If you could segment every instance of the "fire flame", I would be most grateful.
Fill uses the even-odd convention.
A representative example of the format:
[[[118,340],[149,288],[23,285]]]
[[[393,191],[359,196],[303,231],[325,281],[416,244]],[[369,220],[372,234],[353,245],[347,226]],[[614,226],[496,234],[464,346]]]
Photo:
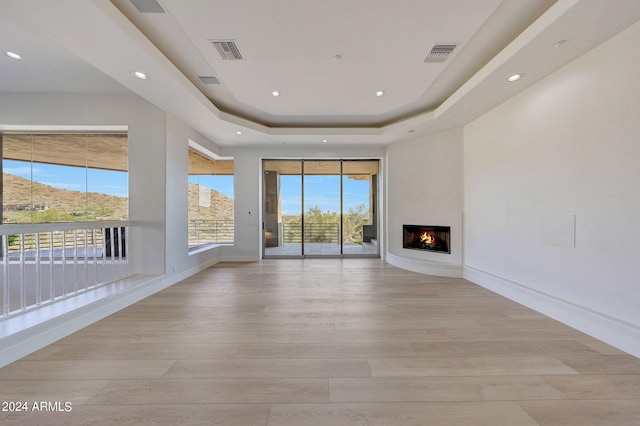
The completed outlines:
[[[435,241],[435,236],[431,235],[426,231],[420,235],[420,242],[422,243],[429,244],[433,244]]]

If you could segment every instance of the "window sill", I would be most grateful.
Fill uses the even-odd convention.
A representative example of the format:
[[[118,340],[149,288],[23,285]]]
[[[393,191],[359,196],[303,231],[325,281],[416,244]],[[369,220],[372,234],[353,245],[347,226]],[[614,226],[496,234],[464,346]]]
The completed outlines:
[[[209,251],[216,248],[223,247],[231,247],[235,244],[233,243],[211,243],[213,244],[202,245],[204,246],[199,246],[189,250],[188,254],[191,255],[199,254],[205,252]]]

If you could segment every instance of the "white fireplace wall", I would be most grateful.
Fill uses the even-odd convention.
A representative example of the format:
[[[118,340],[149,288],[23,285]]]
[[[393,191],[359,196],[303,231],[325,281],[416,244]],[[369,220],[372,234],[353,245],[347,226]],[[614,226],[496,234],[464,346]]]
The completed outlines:
[[[638,112],[640,108],[640,52],[640,23],[619,35],[466,126],[464,131],[465,277],[511,297],[640,357],[640,295],[637,263],[640,251],[640,153]]]
[[[462,266],[463,152],[463,129],[457,128],[410,141],[393,144],[387,147],[387,177],[385,185],[387,216],[387,245],[386,260],[394,265],[419,272],[450,276],[462,276]],[[402,248],[403,236],[403,225],[451,226],[451,254],[406,249]]]

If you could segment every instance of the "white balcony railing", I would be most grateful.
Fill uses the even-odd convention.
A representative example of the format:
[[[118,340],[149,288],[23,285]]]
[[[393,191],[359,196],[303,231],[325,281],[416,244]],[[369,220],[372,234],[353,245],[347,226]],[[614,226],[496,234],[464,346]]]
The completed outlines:
[[[128,234],[128,222],[112,221],[106,222],[62,223],[0,226],[0,320],[38,307],[42,305],[68,297],[129,276],[127,238]]]

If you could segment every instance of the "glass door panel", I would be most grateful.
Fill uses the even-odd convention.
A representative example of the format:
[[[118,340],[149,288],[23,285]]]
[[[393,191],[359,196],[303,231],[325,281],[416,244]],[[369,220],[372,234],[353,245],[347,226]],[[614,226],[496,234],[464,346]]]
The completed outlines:
[[[353,160],[349,161],[345,160],[342,167],[343,209],[343,234],[342,239],[344,255],[365,256],[379,255],[378,242],[377,203],[378,161]]]
[[[263,251],[264,257],[299,257],[303,255],[302,246],[302,160],[264,160],[263,165],[264,204],[263,209]]]
[[[303,222],[303,252],[305,256],[337,256],[341,255],[341,162],[337,161],[304,161],[303,198],[304,211]]]

